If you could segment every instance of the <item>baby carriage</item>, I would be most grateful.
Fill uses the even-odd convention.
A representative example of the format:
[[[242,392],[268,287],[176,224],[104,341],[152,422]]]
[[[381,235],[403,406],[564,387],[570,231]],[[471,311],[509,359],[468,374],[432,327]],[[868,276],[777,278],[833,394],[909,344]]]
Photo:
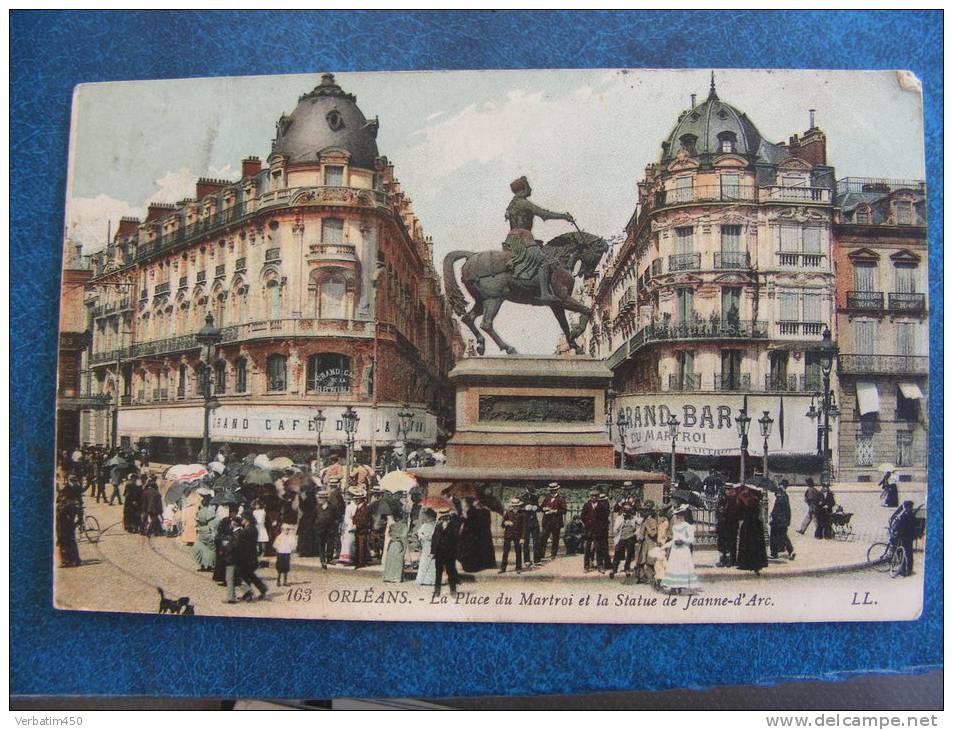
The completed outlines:
[[[840,540],[849,540],[853,532],[853,528],[851,524],[852,512],[845,512],[841,506],[837,506],[831,516],[831,525],[834,538]]]

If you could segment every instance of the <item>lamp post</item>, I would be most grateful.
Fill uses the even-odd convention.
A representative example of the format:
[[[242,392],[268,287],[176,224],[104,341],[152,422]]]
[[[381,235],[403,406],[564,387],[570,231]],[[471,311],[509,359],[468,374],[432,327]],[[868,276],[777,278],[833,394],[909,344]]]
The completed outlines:
[[[612,431],[613,415],[612,417],[614,403],[617,397],[617,392],[610,385],[605,394],[605,419],[610,442],[612,441],[613,437]]]
[[[774,419],[770,416],[768,411],[763,411],[763,416],[758,421],[763,439],[763,474],[766,479],[768,476],[768,440],[771,432]]]
[[[625,435],[628,427],[624,412],[620,409],[617,415],[617,419],[616,423],[619,433],[621,446],[620,459],[620,469],[626,469]]]
[[[669,434],[671,438],[671,449],[670,478],[668,492],[663,494],[663,502],[669,502],[670,490],[675,483],[676,473],[676,446],[680,421],[672,413],[667,423],[669,430]]]
[[[401,471],[406,470],[407,456],[407,442],[410,430],[412,426],[412,421],[414,414],[409,408],[408,404],[404,404],[401,410],[397,412],[398,420],[398,440],[403,443],[403,451],[401,459]]]
[[[322,453],[322,434],[325,423],[327,419],[323,414],[322,409],[318,409],[314,420],[317,437],[317,466],[319,473],[323,466]]]
[[[343,482],[343,493],[348,490],[351,471],[355,436],[359,420],[358,414],[354,411],[353,407],[348,406],[342,415],[344,429],[346,442],[346,461],[345,472]]]
[[[749,426],[752,419],[748,415],[746,410],[742,410],[735,419],[740,440],[740,484],[745,484],[746,479],[745,454],[747,447],[747,435]]]
[[[823,377],[823,391],[820,412],[816,412],[821,433],[822,468],[821,481],[822,485],[830,485],[832,480],[830,456],[830,422],[832,418],[836,418],[839,414],[831,387],[831,377],[834,359],[838,348],[832,341],[832,337],[829,328],[825,328],[822,335],[822,341],[817,349],[818,357]]]
[[[204,369],[204,380],[203,385],[204,407],[203,442],[201,463],[206,463],[211,460],[210,433],[209,425],[210,417],[210,412],[219,406],[218,401],[214,398],[212,390],[212,359],[215,347],[222,341],[222,331],[215,326],[211,312],[206,315],[205,324],[196,335],[197,342],[206,348],[206,361]]]

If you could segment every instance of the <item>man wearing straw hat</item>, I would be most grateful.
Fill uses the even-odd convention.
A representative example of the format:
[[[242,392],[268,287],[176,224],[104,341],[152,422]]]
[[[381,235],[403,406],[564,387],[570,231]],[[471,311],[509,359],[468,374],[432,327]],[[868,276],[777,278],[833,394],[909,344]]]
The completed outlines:
[[[357,569],[369,565],[370,536],[373,525],[372,509],[367,500],[367,490],[363,487],[359,487],[350,491],[358,505],[353,517],[355,536],[355,547],[354,568]]]
[[[459,580],[459,576],[456,568],[457,550],[457,540],[459,529],[459,521],[448,507],[441,507],[437,512],[437,523],[431,541],[431,551],[435,561],[436,578],[434,588],[434,597],[440,596],[443,574],[446,573],[451,595],[455,596]]]
[[[515,551],[516,573],[520,574],[522,570],[522,556],[520,545],[523,529],[524,512],[521,508],[522,504],[519,498],[513,497],[507,503],[507,509],[502,519],[503,533],[503,549],[501,566],[498,572],[501,574],[506,572],[511,547]]]
[[[548,486],[549,494],[542,500],[541,509],[543,514],[542,523],[542,534],[540,555],[545,556],[547,545],[552,539],[551,559],[556,559],[558,551],[560,536],[564,523],[564,516],[568,509],[565,501],[559,493],[560,485],[556,482],[551,482]]]

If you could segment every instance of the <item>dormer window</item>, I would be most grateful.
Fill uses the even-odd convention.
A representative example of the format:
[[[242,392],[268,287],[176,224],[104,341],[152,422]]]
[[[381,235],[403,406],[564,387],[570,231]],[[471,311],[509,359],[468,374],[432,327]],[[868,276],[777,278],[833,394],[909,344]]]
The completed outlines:
[[[860,224],[870,224],[871,220],[871,211],[869,207],[865,206],[857,207],[855,214],[855,223]]]
[[[734,153],[736,150],[736,135],[732,132],[728,131],[724,131],[718,134],[719,146],[719,152],[724,153]]]
[[[898,201],[895,203],[896,219],[896,223],[899,225],[914,225],[913,203],[909,201]]]
[[[697,136],[692,134],[684,134],[679,139],[681,144],[681,148],[691,155],[695,153],[697,140]]]
[[[324,168],[324,186],[340,187],[344,185],[344,167],[337,165],[326,165]]]

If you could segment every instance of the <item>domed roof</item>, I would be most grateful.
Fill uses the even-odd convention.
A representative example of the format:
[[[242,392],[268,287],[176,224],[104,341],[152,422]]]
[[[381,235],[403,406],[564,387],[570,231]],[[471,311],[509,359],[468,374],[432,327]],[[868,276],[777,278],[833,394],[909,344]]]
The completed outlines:
[[[734,141],[733,151],[744,156],[758,156],[762,151],[762,138],[758,130],[745,114],[719,99],[715,89],[713,73],[709,95],[704,102],[681,114],[675,127],[663,144],[662,162],[671,161],[684,148],[691,157],[720,154],[724,138]]]
[[[323,74],[321,82],[314,90],[300,97],[297,107],[290,115],[282,115],[277,124],[277,134],[272,147],[272,154],[280,153],[286,156],[289,163],[312,162],[316,161],[320,152],[328,148],[342,149],[350,154],[350,163],[358,167],[373,168],[375,159],[379,156],[376,141],[378,123],[376,119],[368,121],[357,105],[355,96],[343,91],[336,82],[333,74]]]

